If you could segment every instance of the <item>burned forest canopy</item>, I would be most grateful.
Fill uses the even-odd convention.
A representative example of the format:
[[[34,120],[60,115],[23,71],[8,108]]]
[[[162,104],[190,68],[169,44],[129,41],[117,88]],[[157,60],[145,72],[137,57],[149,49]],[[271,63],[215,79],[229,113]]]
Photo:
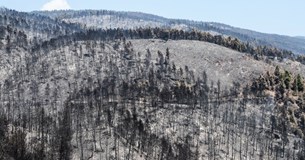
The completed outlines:
[[[140,28],[132,30],[117,29],[97,30],[79,28],[73,23],[71,31],[68,24],[56,32],[57,27],[51,24],[61,25],[59,21],[44,19],[46,24],[50,22],[51,27],[44,30],[37,30],[40,36],[34,38],[36,30],[27,35],[27,30],[22,30],[34,22],[28,20],[17,25],[13,23],[2,25],[0,31],[0,159],[141,159],[245,159],[305,159],[305,92],[303,75],[286,70],[285,62],[302,66],[305,60],[288,51],[266,46],[256,46],[244,43],[235,38],[221,36],[195,30],[189,31],[155,28]],[[199,75],[194,72],[192,63],[180,67],[172,57],[177,54],[169,48],[164,49],[144,47],[146,51],[140,52],[133,43],[135,39],[144,42],[148,38],[152,43],[168,45],[167,41],[173,41],[178,44],[180,40],[191,47],[194,41],[202,41],[211,43],[222,50],[235,50],[231,55],[237,55],[236,51],[244,53],[243,59],[249,59],[259,67],[263,64],[272,66],[273,70],[257,73],[261,75],[248,82],[239,81],[237,76],[230,89],[223,87],[221,81],[209,81],[209,77],[213,76],[203,70]],[[22,17],[21,13],[16,13],[9,16]],[[222,60],[233,62],[234,57]],[[206,43],[199,44],[211,50]],[[217,63],[212,70],[219,71]],[[209,61],[203,57],[201,61]],[[36,22],[33,26],[40,27]],[[274,65],[279,63],[280,67]]]
[[[289,51],[269,46],[255,46],[248,43],[244,43],[236,38],[229,37],[225,37],[220,35],[213,35],[207,32],[195,31],[197,30],[190,31],[186,31],[173,29],[151,28],[142,28],[131,30],[124,30],[119,28],[117,29],[106,29],[108,30],[100,29],[95,29],[97,30],[90,29],[84,32],[79,32],[69,36],[64,36],[47,41],[42,44],[38,47],[44,47],[60,45],[66,41],[85,40],[98,40],[107,41],[111,40],[142,39],[161,39],[166,41],[169,40],[195,40],[207,42],[212,43],[229,48],[235,50],[239,52],[247,53],[254,57],[254,58],[258,60],[273,59],[278,59],[280,60],[289,59],[300,62],[305,65],[305,56],[301,55],[296,55]]]

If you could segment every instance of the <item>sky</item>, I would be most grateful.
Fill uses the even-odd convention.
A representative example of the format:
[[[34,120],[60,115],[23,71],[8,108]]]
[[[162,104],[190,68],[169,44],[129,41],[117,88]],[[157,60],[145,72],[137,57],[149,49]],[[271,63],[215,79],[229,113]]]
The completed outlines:
[[[21,11],[46,10],[59,9],[72,9],[76,10],[85,9],[102,9],[120,11],[136,11],[153,14],[169,18],[187,19],[200,21],[217,22],[226,24],[237,27],[254,30],[265,33],[270,33],[293,36],[305,36],[305,0],[226,0],[0,0],[0,6]]]

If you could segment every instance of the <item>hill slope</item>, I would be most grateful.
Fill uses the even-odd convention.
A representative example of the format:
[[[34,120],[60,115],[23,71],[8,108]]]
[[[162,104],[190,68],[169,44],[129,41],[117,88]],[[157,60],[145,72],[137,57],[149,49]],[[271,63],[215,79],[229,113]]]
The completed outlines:
[[[51,35],[56,27],[44,27],[30,20],[28,25],[37,27],[40,38],[46,40],[33,43],[26,33],[27,29],[26,25],[6,24],[0,28],[0,159],[149,159],[186,159],[190,160],[205,159],[304,159],[305,151],[305,96],[303,75],[304,64],[293,60],[294,56],[289,54],[290,59],[277,60],[276,56],[285,53],[274,48],[258,47],[259,53],[271,52],[271,59],[264,54],[257,56],[236,51],[247,50],[237,39],[224,38],[204,33],[157,29],[122,30],[118,29],[98,30],[87,30],[85,26],[77,33],[69,23],[60,35]],[[154,22],[162,18],[144,14]],[[129,13],[130,18],[144,16],[139,13]],[[24,14],[30,19],[35,19],[37,13]],[[78,14],[74,11],[67,11],[63,18],[68,18],[69,14]],[[48,12],[56,17],[63,12]],[[46,24],[55,22],[49,18],[45,18]],[[92,13],[87,11],[80,11],[80,15]],[[12,20],[21,17],[10,15]],[[40,27],[46,30],[42,35]],[[29,35],[35,34],[35,29]],[[107,11],[102,14],[113,13]],[[120,22],[113,19],[114,23]]]
[[[53,12],[44,11],[34,12],[42,15],[49,16],[52,18],[57,18],[62,20],[66,22],[79,23],[88,27],[99,28],[117,28],[132,29],[142,27],[152,27],[171,28],[187,30],[195,29],[203,31],[208,31],[214,34],[218,34],[236,37],[241,40],[247,42],[254,44],[261,45],[274,46],[283,49],[290,50],[296,53],[305,53],[305,40],[303,39],[292,37],[279,35],[262,33],[249,30],[245,29],[238,28],[223,24],[219,23],[209,22],[201,22],[195,21],[174,19],[170,19],[154,15],[136,12],[121,12],[102,10],[90,10],[76,11],[71,10],[67,11],[51,11]]]
[[[151,40],[131,40],[136,52],[145,53],[148,48],[153,54],[155,59],[157,56],[157,51],[164,51],[168,48],[170,52],[171,59],[175,62],[177,66],[183,67],[188,66],[198,77],[205,71],[208,75],[212,75],[208,77],[208,78],[215,83],[219,80],[225,86],[231,88],[234,81],[242,84],[246,84],[263,74],[267,71],[272,72],[274,71],[276,65],[286,69],[296,74],[300,74],[305,77],[305,72],[301,71],[305,69],[305,66],[297,62],[292,61],[288,60],[284,62],[273,61],[270,63],[265,62],[256,60],[245,53],[241,53],[218,45],[205,42],[194,41],[186,40],[181,40],[175,41],[171,40],[167,41],[157,40],[149,39]]]
[[[29,40],[36,42],[36,41],[45,40],[57,37],[58,36],[67,34],[71,34],[77,31],[81,31],[80,27],[77,25],[69,24],[58,20],[52,19],[50,17],[24,12],[20,12],[13,10],[5,8],[0,8],[0,25],[3,26],[9,26],[15,29],[17,29],[26,33]]]

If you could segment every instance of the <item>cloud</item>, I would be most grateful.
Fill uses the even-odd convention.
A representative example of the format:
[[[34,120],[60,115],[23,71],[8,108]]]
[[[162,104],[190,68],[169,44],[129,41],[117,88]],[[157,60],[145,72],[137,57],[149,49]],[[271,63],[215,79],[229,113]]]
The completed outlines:
[[[49,10],[47,11],[54,10],[62,10],[71,9],[71,8],[67,1],[65,0],[52,0],[48,2],[42,6],[41,10]]]

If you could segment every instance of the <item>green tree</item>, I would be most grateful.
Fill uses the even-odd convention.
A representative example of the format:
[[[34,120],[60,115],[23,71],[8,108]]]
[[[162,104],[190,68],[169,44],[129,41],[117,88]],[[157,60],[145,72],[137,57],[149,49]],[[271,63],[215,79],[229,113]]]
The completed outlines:
[[[278,84],[280,83],[281,79],[281,73],[279,67],[280,66],[276,66],[275,70],[274,71],[275,79],[275,83]]]
[[[292,77],[291,78],[291,73],[287,71],[285,71],[284,76],[284,82],[287,90],[288,88],[288,91],[291,87],[291,85],[290,85]]]
[[[304,86],[302,76],[301,78],[300,74],[298,74],[295,80],[295,87],[296,91],[303,92],[304,90]]]
[[[280,72],[279,66],[276,66],[274,73],[275,76],[279,77],[281,73]]]

